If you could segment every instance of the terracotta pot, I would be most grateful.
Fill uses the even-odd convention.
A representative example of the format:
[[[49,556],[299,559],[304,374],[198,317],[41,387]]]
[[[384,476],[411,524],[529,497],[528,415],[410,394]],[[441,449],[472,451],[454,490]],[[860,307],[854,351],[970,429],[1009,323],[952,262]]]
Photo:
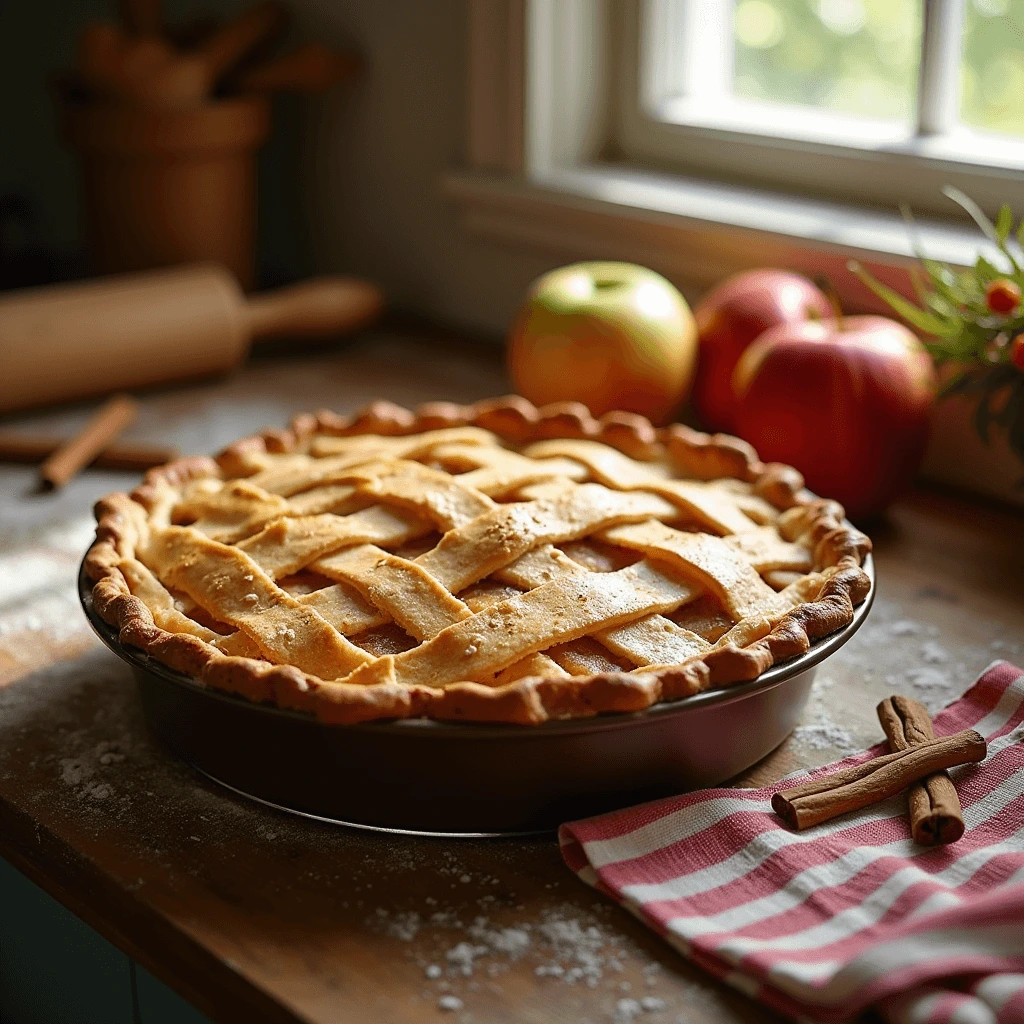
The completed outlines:
[[[924,477],[1019,505],[1024,506],[1024,464],[1010,449],[1004,433],[996,426],[992,427],[988,445],[980,439],[972,423],[977,401],[963,396],[949,396],[938,401],[932,411],[931,436],[921,473]]]
[[[253,285],[256,217],[256,153],[270,132],[269,104],[261,97],[247,97],[211,103],[187,110],[151,110],[92,103],[65,96],[61,98],[66,139],[80,156],[83,178],[84,235],[94,269],[107,274],[195,262],[216,262],[231,270],[246,289]]]

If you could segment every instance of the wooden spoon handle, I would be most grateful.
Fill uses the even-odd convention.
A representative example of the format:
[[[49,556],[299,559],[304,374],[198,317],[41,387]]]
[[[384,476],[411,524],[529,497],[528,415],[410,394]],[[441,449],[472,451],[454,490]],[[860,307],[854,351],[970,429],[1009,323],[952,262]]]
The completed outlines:
[[[303,93],[316,93],[325,91],[342,80],[355,74],[362,66],[359,57],[353,53],[335,53],[322,44],[313,42],[303,45],[283,56],[256,66],[238,76],[237,87],[244,91],[277,91]]]
[[[127,31],[132,35],[153,36],[160,35],[162,30],[162,16],[160,0],[118,0],[118,12],[122,23]]]
[[[204,42],[200,48],[200,53],[209,73],[211,84],[213,84],[258,45],[281,32],[286,25],[287,15],[283,6],[276,0],[264,0],[215,30]]]
[[[326,276],[267,293],[249,296],[247,308],[248,327],[253,337],[290,335],[306,337],[327,337],[358,329],[373,320],[383,308],[384,298],[382,290],[376,285],[364,280],[339,276]]]

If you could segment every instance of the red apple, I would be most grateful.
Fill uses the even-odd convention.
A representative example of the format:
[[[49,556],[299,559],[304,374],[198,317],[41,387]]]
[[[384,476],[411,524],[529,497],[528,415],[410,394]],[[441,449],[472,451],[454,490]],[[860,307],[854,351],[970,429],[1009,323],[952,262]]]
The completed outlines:
[[[782,270],[763,269],[740,273],[729,278],[701,299],[694,311],[700,339],[699,360],[693,395],[694,407],[707,428],[731,431],[736,402],[732,387],[733,372],[741,355],[764,331],[779,324],[826,318],[834,314],[826,296],[806,278]]]
[[[510,374],[518,392],[538,405],[571,399],[585,403],[596,417],[617,409],[640,413],[658,424],[668,421],[687,397],[693,377],[697,353],[696,329],[688,304],[672,284],[652,270],[626,263],[585,262],[554,270],[534,282],[511,330],[508,352]]]
[[[936,378],[932,360],[917,338],[906,327],[881,316],[853,316],[845,318],[782,324],[765,332],[743,355],[736,367],[734,382],[737,399],[736,424],[738,434],[756,447],[763,460],[788,463],[802,472],[809,488],[816,493],[840,501],[854,519],[880,513],[911,479],[920,462],[927,438],[929,410],[935,393]]]

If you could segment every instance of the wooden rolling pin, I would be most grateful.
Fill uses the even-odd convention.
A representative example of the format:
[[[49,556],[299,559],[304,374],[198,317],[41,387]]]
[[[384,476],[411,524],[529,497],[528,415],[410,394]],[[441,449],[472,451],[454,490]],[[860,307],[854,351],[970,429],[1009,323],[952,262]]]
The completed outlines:
[[[245,296],[231,273],[216,265],[201,265],[0,294],[0,412],[203,376],[229,370],[244,361],[253,337],[282,336],[327,337],[355,330],[372,320],[383,307],[383,294],[375,284],[353,278],[325,277],[267,293]]]

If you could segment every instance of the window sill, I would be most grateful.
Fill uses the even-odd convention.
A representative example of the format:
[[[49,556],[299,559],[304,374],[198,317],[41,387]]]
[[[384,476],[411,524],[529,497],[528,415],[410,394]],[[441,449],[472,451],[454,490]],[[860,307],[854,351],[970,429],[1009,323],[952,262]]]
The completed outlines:
[[[884,281],[910,294],[909,267],[914,263],[914,248],[909,228],[899,214],[820,201],[750,188],[606,165],[548,171],[531,179],[488,172],[458,171],[445,175],[443,187],[459,208],[464,229],[477,236],[503,243],[554,252],[569,258],[621,259],[648,265],[674,280],[690,298],[736,271],[762,266],[781,266],[816,277],[826,276],[849,309],[888,310],[847,270],[847,260],[856,257]],[[973,264],[978,252],[991,248],[974,225],[920,220],[915,229],[921,248],[929,257],[959,266]]]

